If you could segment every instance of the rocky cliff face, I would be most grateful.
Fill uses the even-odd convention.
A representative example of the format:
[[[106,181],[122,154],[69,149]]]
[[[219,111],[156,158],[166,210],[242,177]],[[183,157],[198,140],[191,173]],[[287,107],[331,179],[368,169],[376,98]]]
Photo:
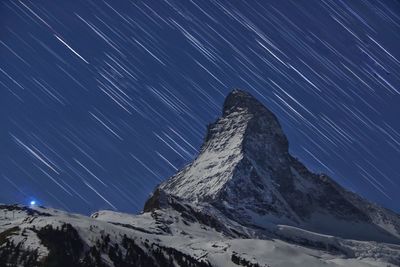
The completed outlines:
[[[15,205],[0,205],[0,266],[157,266],[205,267],[216,266],[246,266],[250,267],[275,266],[400,266],[400,219],[399,215],[367,201],[343,188],[326,175],[312,173],[288,152],[288,142],[275,115],[248,93],[236,90],[228,95],[224,104],[221,118],[209,126],[205,141],[197,158],[182,170],[159,186],[145,204],[143,214],[132,215],[108,211],[99,211],[88,217],[42,207],[26,207]]]

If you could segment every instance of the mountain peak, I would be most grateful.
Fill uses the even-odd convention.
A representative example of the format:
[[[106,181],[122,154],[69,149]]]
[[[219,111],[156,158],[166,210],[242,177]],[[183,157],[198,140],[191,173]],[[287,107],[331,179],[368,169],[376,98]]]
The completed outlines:
[[[234,89],[229,93],[225,99],[223,106],[223,114],[224,116],[231,113],[239,110],[246,109],[254,113],[258,110],[258,111],[262,110],[266,110],[265,106],[254,97],[249,92],[238,89]]]
[[[209,127],[209,131],[207,140],[211,138],[210,135],[214,134],[213,127],[222,121],[228,124],[225,120],[239,121],[232,127],[237,127],[240,125],[244,125],[245,130],[242,139],[243,146],[242,151],[251,156],[257,155],[263,157],[267,156],[269,161],[273,162],[275,158],[279,158],[282,154],[286,156],[288,153],[288,141],[276,116],[271,111],[252,95],[246,91],[236,89],[227,95],[223,107],[223,117]]]
[[[243,142],[251,140],[254,142],[264,143],[269,145],[269,147],[278,145],[282,153],[287,153],[288,149],[288,141],[277,118],[273,112],[272,112],[249,92],[237,89],[235,89],[229,93],[226,98],[223,105],[222,117],[215,123],[210,125],[206,140],[206,141],[210,139],[215,131],[212,130],[219,122],[223,122],[228,125],[232,120],[237,122],[234,126],[245,125],[245,132],[242,139]]]
[[[235,172],[240,169],[242,165],[251,165],[255,162],[261,163],[272,168],[277,168],[288,160],[288,142],[275,115],[253,96],[247,92],[239,90],[233,90],[225,99],[222,116],[215,122],[209,125],[205,141],[198,156],[193,163],[189,165],[166,182],[161,185],[162,188],[176,196],[192,200],[203,200],[214,201],[224,194],[235,189],[236,185],[231,183],[236,177]]]

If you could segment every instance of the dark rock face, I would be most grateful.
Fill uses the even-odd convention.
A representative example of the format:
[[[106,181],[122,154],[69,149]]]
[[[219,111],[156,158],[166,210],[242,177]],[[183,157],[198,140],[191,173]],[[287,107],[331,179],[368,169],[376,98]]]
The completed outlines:
[[[230,237],[234,237],[249,238],[246,234],[237,232],[233,229],[226,227],[225,222],[221,221],[210,213],[203,209],[197,209],[193,206],[171,195],[167,195],[162,189],[157,188],[150,198],[146,202],[144,206],[144,212],[153,212],[159,209],[165,209],[170,208],[174,210],[179,212],[181,217],[187,222],[192,223],[196,222],[202,225],[210,227],[223,234]],[[157,220],[156,214],[152,216]]]
[[[222,117],[208,127],[206,138],[199,155],[192,163],[160,186],[166,193],[187,201],[208,203],[222,212],[228,217],[237,221],[244,225],[253,225],[261,228],[270,223],[283,223],[301,227],[314,231],[341,236],[341,232],[335,225],[334,221],[339,221],[352,227],[360,223],[370,229],[361,236],[352,236],[348,232],[342,236],[360,239],[399,242],[400,232],[400,217],[396,214],[374,205],[347,191],[326,175],[313,174],[301,163],[289,154],[287,139],[276,116],[254,97],[246,92],[234,89],[227,97],[223,106]],[[378,236],[370,237],[368,231],[379,232]],[[331,226],[327,223],[318,223],[318,220],[331,221]],[[385,214],[386,219],[376,215],[378,213]],[[385,228],[385,225],[392,229],[389,233]]]
[[[80,257],[84,246],[82,241],[79,236],[77,230],[73,228],[70,224],[64,224],[59,228],[54,229],[51,225],[49,225],[37,231],[37,235],[42,242],[50,251],[48,255],[43,263],[44,266],[81,266],[80,261]]]
[[[162,208],[162,202],[163,202],[162,198],[162,194],[163,194],[161,190],[157,188],[153,193],[151,197],[146,201],[144,205],[143,212],[150,212],[154,210]]]

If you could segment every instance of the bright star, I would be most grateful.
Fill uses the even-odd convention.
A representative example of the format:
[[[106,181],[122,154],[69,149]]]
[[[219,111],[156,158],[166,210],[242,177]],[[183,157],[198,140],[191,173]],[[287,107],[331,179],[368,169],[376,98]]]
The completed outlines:
[[[31,202],[30,200],[30,205],[33,206],[36,204],[36,201],[32,200]]]

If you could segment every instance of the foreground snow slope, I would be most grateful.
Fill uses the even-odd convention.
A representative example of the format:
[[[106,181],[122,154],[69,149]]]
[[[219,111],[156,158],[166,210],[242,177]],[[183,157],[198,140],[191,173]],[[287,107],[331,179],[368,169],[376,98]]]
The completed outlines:
[[[179,212],[172,208],[161,209],[139,215],[132,215],[108,211],[99,211],[90,217],[74,214],[70,214],[57,210],[38,207],[32,208],[17,206],[8,206],[2,205],[0,209],[1,216],[8,209],[7,217],[1,217],[0,226],[2,248],[0,253],[2,262],[6,260],[11,263],[22,264],[28,257],[20,252],[14,263],[11,259],[17,252],[16,246],[21,251],[28,251],[33,255],[37,250],[37,257],[33,257],[36,262],[46,262],[46,258],[56,249],[52,246],[45,246],[52,243],[41,234],[41,229],[46,229],[50,225],[55,229],[61,229],[64,224],[72,226],[66,232],[76,230],[77,236],[72,234],[64,235],[62,242],[76,244],[70,240],[78,238],[83,245],[79,255],[74,256],[80,260],[73,262],[76,266],[166,266],[158,263],[160,255],[154,252],[154,248],[162,248],[164,257],[169,261],[170,255],[175,255],[172,260],[176,266],[354,266],[397,266],[400,247],[396,245],[379,244],[374,242],[366,242],[343,240],[308,232],[297,233],[282,226],[282,231],[286,231],[288,242],[273,237],[260,239],[252,238],[242,238],[225,235],[214,229],[184,215],[185,211]],[[138,247],[131,251],[137,254],[139,249],[154,261],[148,264],[129,262],[125,265],[121,264],[129,253],[130,249],[124,246],[124,239],[133,241]],[[6,231],[11,229],[15,229],[8,233],[7,240],[15,245],[10,257],[6,258],[3,253],[6,245],[2,240]],[[318,242],[317,247],[311,244],[307,245],[299,245],[293,239],[301,238]],[[119,248],[122,261],[112,255],[115,247]],[[186,265],[178,260],[181,258],[191,258],[192,265]],[[343,252],[328,248],[334,242]],[[238,265],[234,263],[236,256],[243,265]],[[227,220],[229,227],[235,227],[235,223]],[[14,219],[10,216],[14,209]],[[71,252],[76,251],[71,247]],[[173,249],[173,253],[168,249]]]

